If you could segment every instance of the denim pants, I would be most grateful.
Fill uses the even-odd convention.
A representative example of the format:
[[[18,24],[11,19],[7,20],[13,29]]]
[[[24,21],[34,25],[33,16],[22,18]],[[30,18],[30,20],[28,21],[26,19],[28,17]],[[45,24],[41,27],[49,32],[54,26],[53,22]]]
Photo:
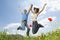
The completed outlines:
[[[34,21],[32,25],[32,33],[35,34],[36,34],[40,27],[45,27],[42,25],[37,23],[37,21]]]
[[[28,37],[29,35],[29,33],[30,29],[27,24],[27,23],[26,19],[25,21],[22,21],[21,26],[18,27],[17,30],[21,29],[19,30],[25,30],[25,26],[27,29],[27,33],[26,33]]]

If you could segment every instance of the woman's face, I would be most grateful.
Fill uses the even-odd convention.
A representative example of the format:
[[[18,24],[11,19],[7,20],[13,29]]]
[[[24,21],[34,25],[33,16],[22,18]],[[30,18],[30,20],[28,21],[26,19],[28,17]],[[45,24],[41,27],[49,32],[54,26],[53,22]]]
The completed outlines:
[[[34,11],[36,14],[40,11],[39,10],[38,8],[35,8]]]
[[[35,8],[34,12],[37,13],[37,10]]]

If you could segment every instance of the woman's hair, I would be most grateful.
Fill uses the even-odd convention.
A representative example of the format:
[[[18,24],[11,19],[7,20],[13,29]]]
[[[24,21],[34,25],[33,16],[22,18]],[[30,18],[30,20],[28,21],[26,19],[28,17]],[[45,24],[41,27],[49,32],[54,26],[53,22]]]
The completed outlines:
[[[39,8],[34,7],[34,11],[35,9],[37,13],[39,12]]]

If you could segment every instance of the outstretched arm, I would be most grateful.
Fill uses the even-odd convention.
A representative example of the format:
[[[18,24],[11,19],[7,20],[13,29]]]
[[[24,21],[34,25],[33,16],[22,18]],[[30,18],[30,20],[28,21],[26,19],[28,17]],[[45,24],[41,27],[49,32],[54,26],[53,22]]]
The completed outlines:
[[[34,12],[32,10],[33,5],[32,3],[31,9],[30,9],[33,14]]]
[[[46,3],[45,3],[42,9],[43,10],[39,10],[41,11],[37,14],[39,14],[44,10],[46,5],[48,4]]]
[[[32,9],[33,5],[31,5],[27,13],[29,13]]]
[[[22,12],[22,8],[21,10],[20,6],[18,6],[19,11]]]

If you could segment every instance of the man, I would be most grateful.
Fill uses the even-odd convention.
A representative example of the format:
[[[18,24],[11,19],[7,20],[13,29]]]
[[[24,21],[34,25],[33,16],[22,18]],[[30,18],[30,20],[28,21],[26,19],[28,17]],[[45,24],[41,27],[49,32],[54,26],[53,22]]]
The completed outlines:
[[[27,24],[27,21],[30,10],[31,10],[33,5],[31,5],[28,11],[28,13],[26,9],[25,8],[23,13],[21,13],[21,21],[22,21],[21,25],[22,27],[19,26],[17,29],[17,30],[21,29],[19,30],[25,30],[25,27],[27,27],[27,33],[26,33],[28,37],[29,35],[29,33],[30,29]],[[20,6],[19,8],[20,12],[21,12]]]

